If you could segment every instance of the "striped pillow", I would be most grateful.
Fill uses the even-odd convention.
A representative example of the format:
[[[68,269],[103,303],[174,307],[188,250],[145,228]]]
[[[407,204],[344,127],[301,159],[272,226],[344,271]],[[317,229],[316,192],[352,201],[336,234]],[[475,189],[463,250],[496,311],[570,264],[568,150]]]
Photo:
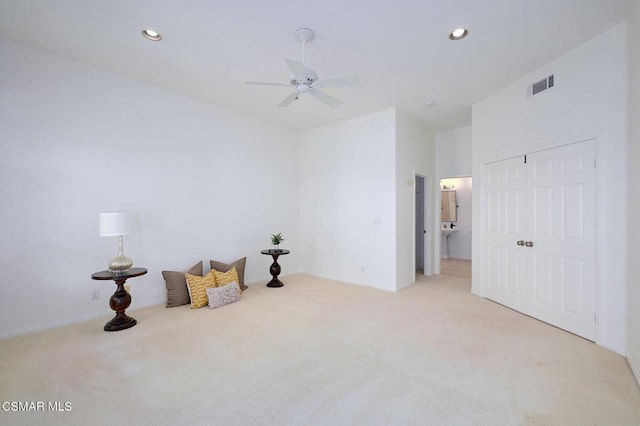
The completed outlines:
[[[167,301],[166,306],[167,308],[185,305],[190,303],[189,290],[188,290],[185,276],[185,272],[169,271],[162,271],[162,275],[164,279],[167,290]],[[201,277],[203,274],[203,262],[200,261],[189,269],[187,273]]]

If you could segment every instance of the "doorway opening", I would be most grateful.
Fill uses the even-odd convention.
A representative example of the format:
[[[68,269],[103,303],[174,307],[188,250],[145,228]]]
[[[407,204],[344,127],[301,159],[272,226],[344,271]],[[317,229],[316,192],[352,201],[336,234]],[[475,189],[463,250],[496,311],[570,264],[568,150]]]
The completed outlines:
[[[472,237],[472,176],[462,176],[444,178],[440,179],[440,218],[439,223],[440,241],[440,274],[462,278],[471,279]]]
[[[428,276],[432,274],[431,257],[431,249],[432,233],[430,229],[431,219],[429,204],[429,178],[415,174],[415,216],[414,225],[415,235],[415,271],[417,275],[426,275]]]

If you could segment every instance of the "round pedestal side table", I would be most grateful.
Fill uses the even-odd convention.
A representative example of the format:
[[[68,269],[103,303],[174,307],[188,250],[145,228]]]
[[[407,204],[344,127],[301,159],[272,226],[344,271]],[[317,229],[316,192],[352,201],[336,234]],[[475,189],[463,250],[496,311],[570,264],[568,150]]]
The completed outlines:
[[[108,270],[97,272],[91,275],[91,278],[95,280],[114,280],[117,287],[109,302],[110,306],[116,313],[115,317],[104,325],[104,331],[117,331],[127,329],[136,325],[137,321],[133,318],[125,314],[125,310],[131,305],[131,296],[124,288],[124,284],[127,279],[143,275],[147,273],[147,268],[130,268],[129,270],[119,273]]]
[[[277,288],[278,287],[283,287],[284,285],[278,278],[278,276],[281,272],[281,268],[277,260],[280,255],[286,255],[290,253],[290,250],[276,249],[267,249],[261,251],[261,254],[266,255],[272,256],[273,260],[269,270],[272,277],[271,281],[267,282],[267,287]]]

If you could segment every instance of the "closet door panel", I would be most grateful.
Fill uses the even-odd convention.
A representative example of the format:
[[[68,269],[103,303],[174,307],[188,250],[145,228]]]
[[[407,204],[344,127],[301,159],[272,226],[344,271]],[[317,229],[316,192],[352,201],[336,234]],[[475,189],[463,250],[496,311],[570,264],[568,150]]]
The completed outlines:
[[[532,204],[527,227],[527,240],[532,243],[528,257],[528,271],[534,271],[529,275],[527,308],[530,315],[591,340],[595,338],[595,147],[593,140],[538,152],[527,155],[528,197]]]
[[[518,245],[517,241],[523,241],[526,231],[526,208],[525,204],[526,190],[526,172],[524,168],[524,157],[519,157],[485,165],[486,184],[485,191],[485,218],[484,222],[486,245],[484,254],[486,291],[485,296],[490,299],[520,311],[524,311],[526,300],[526,276],[524,272],[526,263],[524,246]]]

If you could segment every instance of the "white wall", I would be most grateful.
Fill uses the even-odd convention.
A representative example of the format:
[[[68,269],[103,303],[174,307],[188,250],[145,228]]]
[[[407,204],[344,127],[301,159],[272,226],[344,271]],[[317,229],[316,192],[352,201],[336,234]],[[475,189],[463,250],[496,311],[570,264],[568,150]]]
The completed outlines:
[[[472,127],[457,128],[439,132],[435,135],[436,141],[436,160],[435,169],[438,178],[445,177],[470,176],[472,171]]]
[[[627,23],[622,23],[508,86],[473,106],[473,231],[473,259],[483,259],[483,163],[590,138],[596,138],[598,147],[598,237],[597,266],[599,285],[597,308],[598,320],[597,343],[620,353],[626,353],[626,257],[622,254],[626,245],[626,222],[627,86]],[[527,85],[550,74],[555,74],[555,87],[531,98],[525,96]],[[477,260],[473,265],[472,292],[483,295],[483,262]]]
[[[404,288],[415,282],[415,202],[415,174],[430,177],[428,191],[433,194],[435,166],[434,162],[435,152],[435,134],[421,121],[410,114],[397,110],[396,121],[396,230],[397,239],[396,264],[397,290]],[[428,226],[428,231],[435,228],[434,218]],[[433,241],[431,241],[431,247],[429,251],[433,253]]]
[[[457,212],[457,220],[455,224],[457,231],[449,236],[449,254],[451,258],[472,260],[472,177],[465,177],[463,178],[456,178],[442,179],[439,183],[454,187],[456,194],[456,199],[458,207]],[[445,246],[443,240],[443,252]]]
[[[90,280],[91,273],[105,269],[107,263],[116,253],[116,239],[98,237],[98,212],[120,209],[140,211],[142,233],[125,237],[125,252],[137,265],[147,267],[150,273],[130,281],[133,300],[130,310],[166,301],[162,269],[183,270],[200,260],[218,259],[226,262],[247,255],[247,282],[267,280],[270,259],[258,253],[269,246],[269,235],[281,231],[292,254],[281,261],[284,273],[299,271],[299,201],[297,136],[289,131],[79,63],[0,39],[0,198],[3,204],[0,209],[2,286],[0,336],[6,336],[102,316],[111,317],[108,299],[115,289],[114,283]],[[100,289],[101,299],[91,302],[91,292]]]
[[[627,158],[629,175],[628,196],[629,202],[628,219],[640,217],[640,199],[637,195],[640,184],[640,168],[636,165],[640,155],[640,107],[640,0],[634,0],[629,21],[629,75],[630,79],[629,92],[629,154]],[[639,383],[640,383],[640,279],[640,263],[637,256],[640,252],[640,228],[635,220],[628,220],[627,254],[628,258],[628,287],[627,310],[628,314],[627,351],[629,362]]]
[[[396,290],[396,263],[395,130],[396,116],[394,108],[304,132],[300,136],[300,211],[301,245],[304,249],[304,271],[319,276],[394,291]]]
[[[434,132],[411,114],[390,109],[301,133],[300,158],[301,243],[304,248],[305,271],[318,276],[394,291],[407,287],[415,281],[415,236],[414,232],[415,198],[414,178],[416,173],[425,176],[434,176]]]

